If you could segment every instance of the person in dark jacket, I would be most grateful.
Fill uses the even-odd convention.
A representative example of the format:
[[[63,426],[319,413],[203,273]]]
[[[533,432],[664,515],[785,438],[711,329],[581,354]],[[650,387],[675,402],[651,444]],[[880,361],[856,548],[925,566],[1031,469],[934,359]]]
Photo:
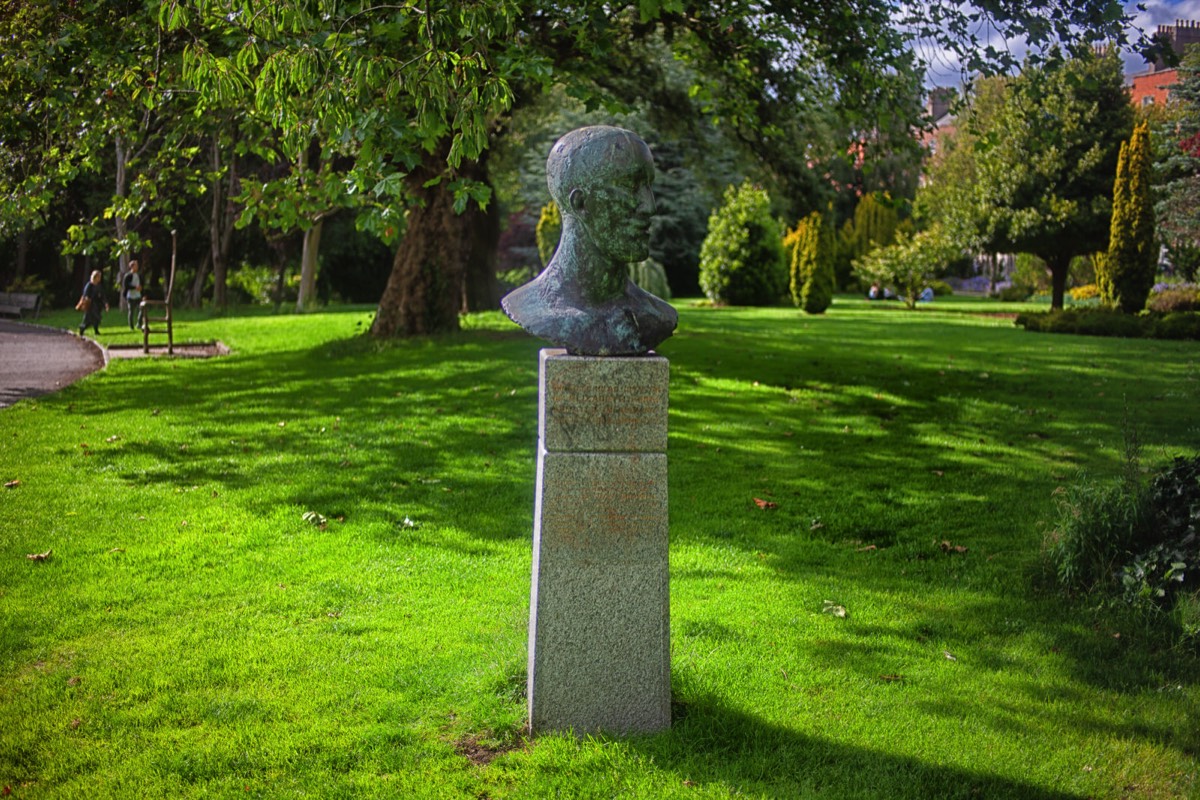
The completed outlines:
[[[91,273],[89,282],[84,286],[81,299],[86,298],[91,302],[85,312],[79,327],[79,336],[83,335],[87,327],[92,327],[96,335],[100,334],[99,327],[103,312],[109,309],[102,288],[102,274],[98,269]]]

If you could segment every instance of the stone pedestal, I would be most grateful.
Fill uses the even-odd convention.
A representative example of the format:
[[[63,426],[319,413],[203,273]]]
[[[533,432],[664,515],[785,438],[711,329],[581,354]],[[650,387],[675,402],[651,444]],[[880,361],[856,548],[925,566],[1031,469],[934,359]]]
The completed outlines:
[[[558,349],[541,350],[539,369],[539,434],[528,665],[528,696],[531,727],[536,731],[573,729],[578,735],[589,732],[635,733],[661,731],[670,726],[669,607],[667,472],[668,361],[660,356],[624,357],[571,356]]]

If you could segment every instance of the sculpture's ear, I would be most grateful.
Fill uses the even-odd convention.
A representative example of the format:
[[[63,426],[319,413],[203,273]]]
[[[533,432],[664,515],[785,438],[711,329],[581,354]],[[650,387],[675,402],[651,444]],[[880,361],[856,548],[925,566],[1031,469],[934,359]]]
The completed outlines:
[[[571,190],[568,198],[572,211],[576,214],[580,214],[585,210],[586,200],[585,192],[580,188],[575,188]]]

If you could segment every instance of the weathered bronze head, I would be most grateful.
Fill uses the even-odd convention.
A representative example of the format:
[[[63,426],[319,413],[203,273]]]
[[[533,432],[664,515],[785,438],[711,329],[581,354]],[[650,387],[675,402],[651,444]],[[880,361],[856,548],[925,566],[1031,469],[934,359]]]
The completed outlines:
[[[592,126],[571,131],[554,144],[547,161],[547,186],[561,213],[563,224],[559,246],[542,275],[506,296],[501,304],[508,315],[526,330],[580,355],[635,355],[645,353],[670,336],[678,321],[672,306],[640,289],[628,279],[628,264],[648,258],[650,224],[656,207],[650,187],[654,177],[653,159],[646,143],[633,132],[611,126]]]

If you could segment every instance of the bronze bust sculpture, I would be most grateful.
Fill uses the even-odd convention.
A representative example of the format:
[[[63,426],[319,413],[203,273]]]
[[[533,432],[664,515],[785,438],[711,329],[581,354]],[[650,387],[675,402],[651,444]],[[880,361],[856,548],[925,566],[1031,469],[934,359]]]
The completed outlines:
[[[547,160],[547,184],[563,220],[559,247],[540,276],[503,297],[504,313],[529,333],[566,348],[570,354],[608,356],[645,354],[672,334],[677,324],[677,312],[666,302],[636,286],[627,276],[628,264],[648,258],[649,226],[656,207],[650,186],[654,177],[653,159],[645,142],[633,132],[610,126],[590,126],[570,132],[556,141]]]

